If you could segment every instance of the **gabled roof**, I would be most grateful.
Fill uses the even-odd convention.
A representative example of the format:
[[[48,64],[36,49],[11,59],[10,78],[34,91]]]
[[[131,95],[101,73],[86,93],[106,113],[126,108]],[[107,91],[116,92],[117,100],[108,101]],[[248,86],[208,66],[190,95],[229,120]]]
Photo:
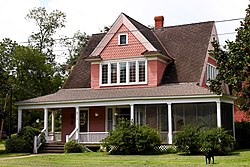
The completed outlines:
[[[139,32],[139,34],[146,38],[144,39],[151,42],[150,43],[155,50],[154,52],[160,51],[163,54],[173,57],[174,61],[166,67],[162,80],[160,84],[173,83],[195,82],[199,83],[204,63],[207,53],[212,31],[214,27],[214,22],[205,22],[190,24],[167,27],[164,27],[160,30],[154,30],[149,28],[145,26],[123,13],[118,17],[125,18],[126,22],[134,26],[135,32]],[[96,48],[100,49],[101,44],[105,37],[107,38],[107,34],[102,33],[92,35],[88,45],[82,53],[80,58],[72,71],[71,75],[69,77],[65,82],[63,89],[79,88],[83,88],[90,87],[90,63],[84,59],[93,56]],[[110,33],[109,35],[115,33]]]
[[[138,22],[130,17],[123,13],[122,12],[111,27],[109,31],[107,32],[103,38],[90,55],[89,58],[94,57],[94,58],[100,55],[100,54],[105,47],[115,34],[122,25],[125,25],[128,29],[141,43],[146,49],[147,51],[152,52],[156,52],[156,51],[160,52],[166,56],[167,57],[171,59],[167,52],[161,44],[157,38],[151,30],[147,27]]]
[[[163,77],[162,82],[163,83],[189,82],[199,82],[204,64],[205,59],[207,55],[209,43],[212,36],[212,31],[214,27],[214,21],[210,21],[206,22],[197,23],[182,25],[177,26],[165,27],[160,31],[156,31],[154,32],[171,56],[173,56],[175,61],[168,66]]]

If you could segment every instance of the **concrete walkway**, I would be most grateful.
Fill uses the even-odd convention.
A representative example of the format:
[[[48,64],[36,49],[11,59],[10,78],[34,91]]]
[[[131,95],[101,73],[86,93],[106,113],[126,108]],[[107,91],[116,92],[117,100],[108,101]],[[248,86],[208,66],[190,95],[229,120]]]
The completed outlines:
[[[16,159],[22,158],[26,158],[36,156],[42,155],[40,154],[31,154],[29,155],[20,156],[6,157],[0,158],[0,162],[1,160],[5,160]]]

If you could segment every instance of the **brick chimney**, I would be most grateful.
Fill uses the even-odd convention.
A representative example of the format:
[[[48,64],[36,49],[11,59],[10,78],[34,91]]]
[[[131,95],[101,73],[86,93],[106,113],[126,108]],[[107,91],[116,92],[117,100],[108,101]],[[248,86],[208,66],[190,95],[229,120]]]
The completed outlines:
[[[154,17],[155,23],[155,29],[161,29],[163,27],[164,21],[164,17],[162,16],[156,16]]]

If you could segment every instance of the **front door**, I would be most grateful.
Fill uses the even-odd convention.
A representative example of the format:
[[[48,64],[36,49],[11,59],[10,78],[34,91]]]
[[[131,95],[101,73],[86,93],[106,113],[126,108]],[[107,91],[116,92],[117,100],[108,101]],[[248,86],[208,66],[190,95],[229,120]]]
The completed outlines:
[[[86,109],[82,110],[80,110],[80,132],[88,132],[88,110]]]

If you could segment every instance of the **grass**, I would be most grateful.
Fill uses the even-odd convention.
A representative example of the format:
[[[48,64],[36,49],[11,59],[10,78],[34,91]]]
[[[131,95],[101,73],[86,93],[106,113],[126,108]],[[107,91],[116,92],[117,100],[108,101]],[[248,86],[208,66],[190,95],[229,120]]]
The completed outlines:
[[[7,167],[22,166],[26,167],[33,166],[42,166],[46,167],[53,166],[59,166],[68,167],[66,166],[74,167],[78,166],[91,167],[93,166],[98,167],[100,166],[105,167],[123,167],[134,166],[138,167],[143,166],[157,166],[179,167],[183,166],[188,167],[192,166],[199,167],[206,166],[204,156],[191,156],[174,154],[156,155],[107,155],[106,153],[98,152],[88,152],[90,153],[68,154],[41,154],[38,156],[33,156],[25,158],[13,159],[4,160],[0,160],[0,166],[9,166]],[[250,150],[242,150],[234,152],[232,155],[224,156],[215,156],[215,164],[210,166],[223,166],[229,167],[250,166]]]

